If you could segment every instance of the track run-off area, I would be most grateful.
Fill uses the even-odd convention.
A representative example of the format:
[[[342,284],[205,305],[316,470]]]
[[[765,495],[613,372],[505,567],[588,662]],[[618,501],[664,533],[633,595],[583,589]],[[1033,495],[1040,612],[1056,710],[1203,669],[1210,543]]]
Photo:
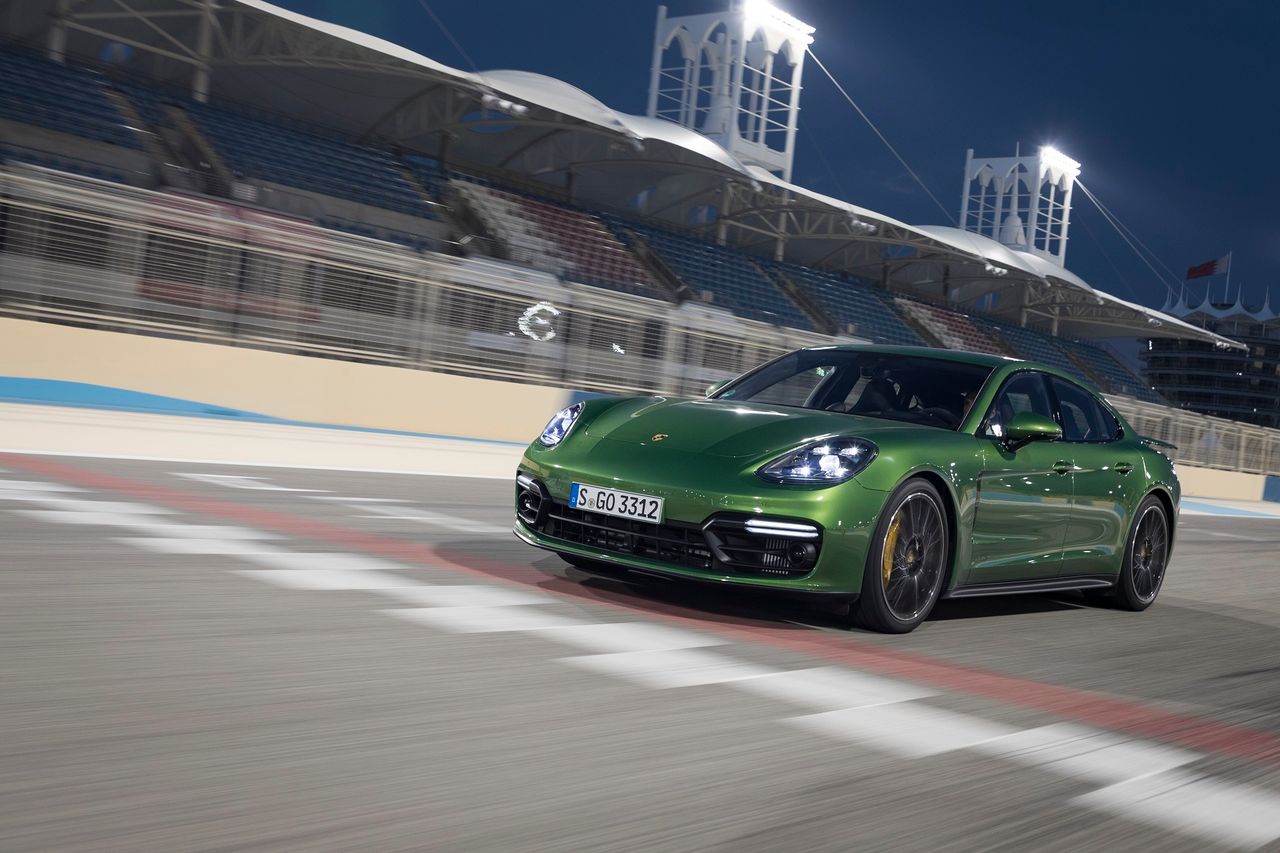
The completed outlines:
[[[846,629],[837,614],[743,592],[584,574],[512,537],[511,479],[0,453],[0,788],[0,850],[33,850],[992,850],[1280,850],[1280,516],[1189,502],[1161,598],[1142,615],[1094,607],[1073,594],[943,602],[915,634],[889,637]]]

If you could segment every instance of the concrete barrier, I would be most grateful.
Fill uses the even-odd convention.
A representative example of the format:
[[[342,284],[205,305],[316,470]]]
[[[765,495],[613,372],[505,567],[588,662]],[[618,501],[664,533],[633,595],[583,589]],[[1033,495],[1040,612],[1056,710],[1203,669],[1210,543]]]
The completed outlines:
[[[448,474],[511,480],[524,447],[510,444],[298,426],[157,414],[0,403],[0,451],[164,460],[185,464],[202,462],[415,474]]]
[[[554,412],[575,400],[594,395],[562,389],[299,356],[214,344],[182,341],[0,318],[0,375],[107,386],[295,421],[522,444],[532,440]],[[1186,496],[1223,499],[1280,501],[1280,478],[1180,465],[1178,471]],[[58,432],[58,441],[32,433],[24,448],[73,450],[88,426],[100,430],[83,452],[146,454],[146,443],[130,436],[130,429],[153,438],[160,433],[157,422],[130,421],[127,429],[118,422],[79,418],[80,431]],[[254,460],[271,461],[273,452],[299,464],[315,464],[329,454],[352,454],[363,439],[356,434],[301,442],[308,449],[287,452],[277,440],[283,433],[247,427],[236,439],[246,441]],[[381,449],[368,464],[397,469],[393,447],[403,451],[414,447],[411,435],[400,440],[368,439]],[[438,456],[415,458],[409,467],[440,468]],[[168,456],[196,453],[198,443],[186,439]],[[504,471],[519,456],[509,448],[496,452]],[[470,446],[463,455],[463,466],[475,463],[479,450]],[[169,429],[182,431],[180,418],[166,418]],[[108,436],[122,443],[115,450]]]
[[[268,415],[290,420],[526,443],[537,435],[552,415],[578,395],[566,389],[450,375],[386,366],[361,364],[221,345],[168,339],[0,318],[0,375],[103,385]]]
[[[1177,471],[1184,495],[1197,497],[1236,500],[1255,501],[1263,499],[1265,477],[1261,475],[1196,467],[1178,464]]]

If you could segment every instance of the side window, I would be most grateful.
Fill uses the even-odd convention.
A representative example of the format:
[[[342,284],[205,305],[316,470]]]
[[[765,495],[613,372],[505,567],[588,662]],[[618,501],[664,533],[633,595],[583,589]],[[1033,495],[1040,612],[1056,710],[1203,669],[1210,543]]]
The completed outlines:
[[[1042,375],[1034,372],[1024,372],[1016,375],[1005,383],[988,413],[980,434],[994,438],[1002,438],[1006,435],[1005,428],[1015,415],[1024,412],[1030,412],[1049,418],[1053,418],[1053,411]]]
[[[1119,437],[1119,426],[1115,419],[1096,399],[1092,393],[1077,385],[1055,377],[1051,381],[1059,403],[1064,440],[1097,442],[1112,441]]]

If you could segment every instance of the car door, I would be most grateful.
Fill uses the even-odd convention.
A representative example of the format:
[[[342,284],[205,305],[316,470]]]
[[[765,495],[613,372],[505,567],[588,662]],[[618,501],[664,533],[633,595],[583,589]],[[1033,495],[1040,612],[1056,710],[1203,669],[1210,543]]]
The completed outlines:
[[[1091,391],[1073,382],[1057,377],[1050,377],[1050,384],[1063,436],[1060,449],[1072,463],[1074,486],[1071,517],[1064,542],[1061,574],[1065,577],[1108,575],[1116,573],[1125,544],[1129,521],[1127,508],[1134,504],[1132,492],[1139,480],[1132,472],[1140,462],[1135,442],[1125,440],[1118,421]]]
[[[963,582],[967,585],[1053,578],[1059,575],[1062,549],[1070,518],[1073,481],[1070,462],[1059,442],[1039,441],[1012,450],[1004,443],[1004,427],[1016,414],[1029,411],[1052,419],[1054,408],[1044,373],[1027,369],[1013,374],[1006,379],[978,430],[983,456],[983,469],[979,477],[972,532],[970,566]]]

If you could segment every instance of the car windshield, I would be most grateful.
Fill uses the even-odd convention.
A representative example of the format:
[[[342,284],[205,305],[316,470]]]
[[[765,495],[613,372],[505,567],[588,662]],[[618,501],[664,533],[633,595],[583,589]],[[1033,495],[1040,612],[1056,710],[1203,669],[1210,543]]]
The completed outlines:
[[[957,430],[991,371],[991,367],[922,356],[907,356],[873,351],[822,349],[803,350],[788,354],[744,376],[712,395],[712,399],[742,401],[838,412]]]

